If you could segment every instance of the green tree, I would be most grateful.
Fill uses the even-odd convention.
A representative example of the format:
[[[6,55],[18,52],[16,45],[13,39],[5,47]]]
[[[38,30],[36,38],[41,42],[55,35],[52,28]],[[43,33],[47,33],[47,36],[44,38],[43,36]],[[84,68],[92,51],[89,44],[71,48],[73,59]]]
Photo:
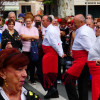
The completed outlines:
[[[43,3],[46,4],[53,4],[53,1],[55,0],[44,0]]]

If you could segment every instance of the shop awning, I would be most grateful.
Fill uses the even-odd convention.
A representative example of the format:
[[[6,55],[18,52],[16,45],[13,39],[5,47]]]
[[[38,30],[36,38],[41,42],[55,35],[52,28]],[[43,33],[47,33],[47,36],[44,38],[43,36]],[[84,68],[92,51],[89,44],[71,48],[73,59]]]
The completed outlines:
[[[5,11],[18,11],[19,10],[19,6],[5,6]]]

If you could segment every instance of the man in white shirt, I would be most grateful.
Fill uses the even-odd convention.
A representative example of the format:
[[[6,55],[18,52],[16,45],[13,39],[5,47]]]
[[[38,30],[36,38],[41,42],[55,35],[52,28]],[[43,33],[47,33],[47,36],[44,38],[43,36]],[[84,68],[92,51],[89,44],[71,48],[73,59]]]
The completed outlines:
[[[96,39],[95,33],[94,33],[93,29],[92,29],[89,27],[85,25],[85,19],[83,15],[81,14],[79,14],[74,17],[73,22],[77,30],[76,30],[74,42],[72,47],[72,51],[74,59],[73,64],[66,72],[63,76],[64,79],[65,77],[65,85],[66,89],[69,99],[70,100],[88,100],[88,77],[89,73],[87,64],[88,52],[94,43]],[[78,87],[79,97],[77,94],[76,88],[72,85],[76,85],[75,84],[76,79],[78,79]]]
[[[15,24],[14,29],[19,33],[20,30],[22,25],[20,24],[22,23],[20,23],[14,20],[16,20],[16,17],[14,12],[9,12],[8,17],[8,19],[13,19],[15,22]],[[3,27],[2,32],[9,27],[7,27],[7,22],[6,22]]]
[[[44,83],[44,87],[47,88],[48,91],[47,94],[43,97],[47,99],[50,98],[57,98],[59,97],[57,87],[57,83],[56,78],[57,80],[58,66],[58,55],[63,58],[65,56],[64,52],[63,54],[62,43],[60,39],[60,34],[56,28],[51,24],[52,22],[52,18],[50,16],[44,15],[46,16],[43,16],[42,20],[42,24],[46,29],[45,28],[45,33],[43,41],[42,46],[44,53],[44,55],[42,61],[42,66],[43,64],[42,68],[43,72]]]

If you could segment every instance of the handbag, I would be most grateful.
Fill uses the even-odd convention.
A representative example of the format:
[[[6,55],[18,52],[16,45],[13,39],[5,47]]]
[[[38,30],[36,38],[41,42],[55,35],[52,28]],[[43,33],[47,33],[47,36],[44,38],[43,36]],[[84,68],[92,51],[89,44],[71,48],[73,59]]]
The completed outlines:
[[[71,67],[73,63],[74,60],[75,59],[70,56],[67,56],[66,61],[66,67],[67,69]]]
[[[32,41],[31,39],[31,44],[30,53],[30,57],[31,61],[36,62],[39,60],[38,49],[37,45],[37,41],[36,40]]]

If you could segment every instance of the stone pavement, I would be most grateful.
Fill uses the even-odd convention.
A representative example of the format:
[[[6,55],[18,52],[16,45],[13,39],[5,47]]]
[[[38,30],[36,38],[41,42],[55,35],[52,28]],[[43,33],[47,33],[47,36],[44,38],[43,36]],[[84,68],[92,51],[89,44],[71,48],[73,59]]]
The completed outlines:
[[[58,84],[57,89],[58,87],[59,94],[59,98],[49,99],[44,99],[44,95],[48,92],[44,91],[44,90],[39,82],[38,81],[35,85],[28,82],[26,82],[25,85],[25,87],[28,87],[26,88],[33,91],[40,96],[41,100],[69,100],[66,93],[65,88],[62,84]],[[89,99],[87,100],[92,100],[91,93],[90,89],[89,91]]]

